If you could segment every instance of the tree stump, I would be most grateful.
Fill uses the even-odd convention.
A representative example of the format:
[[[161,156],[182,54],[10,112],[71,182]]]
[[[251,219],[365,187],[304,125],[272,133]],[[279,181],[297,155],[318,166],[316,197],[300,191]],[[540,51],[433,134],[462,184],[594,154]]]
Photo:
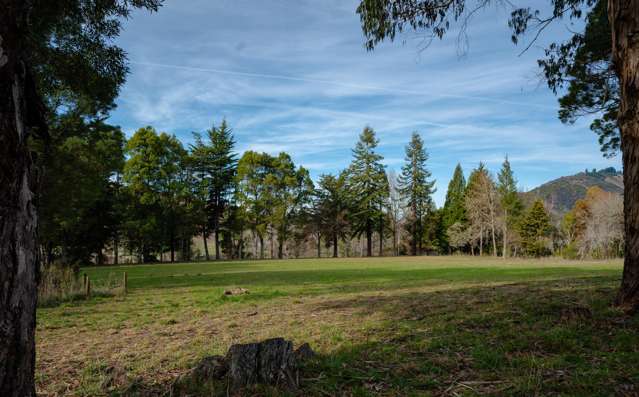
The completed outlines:
[[[186,395],[185,390],[201,389],[201,385],[211,385],[214,381],[227,380],[229,389],[235,391],[259,384],[274,386],[286,390],[294,390],[298,388],[299,370],[303,361],[312,358],[315,354],[306,342],[294,351],[292,342],[281,338],[273,338],[258,343],[238,344],[231,346],[225,356],[212,356],[203,358],[195,368],[178,379],[173,385],[171,395],[176,396]]]

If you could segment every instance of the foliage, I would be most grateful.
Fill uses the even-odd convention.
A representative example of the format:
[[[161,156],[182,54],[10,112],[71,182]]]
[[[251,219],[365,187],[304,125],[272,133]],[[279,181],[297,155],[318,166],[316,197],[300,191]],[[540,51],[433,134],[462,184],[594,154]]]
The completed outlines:
[[[125,137],[120,129],[109,125],[99,120],[89,122],[72,114],[58,116],[50,125],[50,143],[45,155],[38,158],[39,165],[46,171],[40,189],[40,240],[45,249],[45,261],[49,263],[57,259],[66,264],[86,264],[97,258],[97,262],[102,262],[102,248],[115,236],[120,219],[121,214],[118,210],[117,195],[118,185],[114,178],[123,171]]]
[[[318,188],[315,193],[317,202],[316,206],[322,232],[326,236],[330,239],[330,243],[334,245],[334,256],[337,256],[337,246],[338,240],[346,240],[350,231],[349,215],[351,210],[350,205],[350,198],[348,194],[346,182],[347,176],[343,171],[337,176],[326,174],[319,177]]]
[[[402,172],[399,178],[399,192],[406,206],[407,222],[406,226],[411,234],[411,240],[412,254],[417,255],[421,251],[424,232],[424,219],[433,209],[434,205],[432,199],[432,195],[435,191],[434,187],[435,181],[430,179],[431,175],[430,171],[426,168],[426,164],[428,157],[422,138],[417,132],[413,132],[410,143],[405,147],[405,163],[402,167]]]
[[[465,202],[466,182],[461,165],[458,163],[454,171],[453,176],[448,186],[445,202],[443,207],[444,211],[443,220],[444,218],[444,226],[446,229],[456,223],[462,223],[466,221]]]
[[[115,44],[114,40],[119,36],[123,22],[129,17],[133,9],[139,8],[157,11],[163,0],[120,0],[101,2],[78,0],[41,1],[35,2],[30,18],[30,33],[26,44],[38,89],[52,115],[63,111],[71,113],[103,116],[114,107],[114,101],[127,74],[126,53]]]
[[[551,254],[551,249],[548,238],[552,230],[550,222],[550,218],[544,207],[542,200],[537,200],[522,219],[519,226],[522,247],[526,255],[538,257]]]
[[[517,189],[516,182],[514,175],[507,157],[506,157],[498,174],[497,191],[499,198],[499,202],[502,212],[502,217],[501,222],[503,226],[502,234],[503,236],[503,256],[507,256],[509,249],[509,235],[515,231],[517,222],[523,210],[523,204],[520,199]]]
[[[383,212],[388,192],[388,182],[384,167],[380,161],[384,158],[374,151],[379,143],[371,127],[365,127],[359,138],[358,142],[353,150],[353,159],[347,171],[348,175],[347,183],[350,196],[353,204],[352,225],[352,231],[357,235],[366,234],[367,240],[367,255],[371,255],[372,243],[371,238],[374,226],[379,222],[383,222]]]
[[[145,127],[138,130],[127,143],[127,153],[129,157],[125,165],[123,178],[134,200],[126,223],[129,234],[129,244],[141,252],[144,261],[151,260],[151,252],[162,253],[167,245],[170,249],[173,262],[177,236],[193,236],[192,224],[185,222],[188,209],[187,202],[189,195],[189,176],[186,165],[187,153],[178,139],[165,133],[158,134],[152,127]]]
[[[191,168],[195,179],[194,193],[201,220],[199,224],[200,231],[206,240],[212,230],[216,235],[216,259],[220,259],[219,237],[221,221],[232,197],[237,167],[237,156],[233,151],[235,143],[231,129],[224,119],[219,127],[214,126],[207,131],[207,142],[203,140],[201,134],[194,132],[195,144],[191,146],[190,157]]]
[[[585,27],[582,33],[576,32],[568,41],[561,43],[552,43],[546,50],[546,58],[538,61],[539,65],[543,70],[546,81],[555,94],[561,91],[559,118],[563,123],[574,123],[578,117],[597,115],[591,123],[591,130],[598,134],[601,151],[608,157],[614,156],[619,149],[620,139],[617,123],[617,116],[619,109],[619,83],[612,64],[611,35],[607,11],[607,0],[598,0],[585,19]]]

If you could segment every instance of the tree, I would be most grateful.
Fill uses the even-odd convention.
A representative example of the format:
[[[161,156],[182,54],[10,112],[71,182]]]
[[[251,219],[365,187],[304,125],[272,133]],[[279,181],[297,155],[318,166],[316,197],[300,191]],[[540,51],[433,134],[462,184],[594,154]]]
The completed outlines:
[[[483,254],[483,240],[485,231],[490,230],[492,239],[493,255],[497,255],[496,237],[495,233],[496,229],[497,196],[495,184],[491,176],[483,163],[480,163],[478,168],[473,171],[470,176],[465,194],[465,207],[467,216],[471,229],[474,230],[479,241],[479,255]]]
[[[466,227],[460,222],[457,222],[452,225],[446,230],[449,246],[458,250],[459,250],[468,245],[472,240],[471,229]]]
[[[546,58],[538,61],[550,89],[556,94],[563,93],[559,100],[559,119],[565,123],[574,123],[579,117],[596,115],[589,126],[599,137],[600,149],[606,157],[614,156],[620,148],[620,138],[617,120],[617,115],[619,110],[620,92],[619,82],[612,63],[612,47],[610,27],[607,10],[607,0],[598,0],[595,6],[587,14],[584,32],[577,32],[568,40],[562,43],[552,43],[546,50]]]
[[[454,171],[452,179],[449,183],[444,206],[443,209],[443,218],[444,228],[446,229],[450,228],[453,224],[458,223],[462,224],[466,221],[465,204],[465,199],[466,183],[461,165],[458,163]]]
[[[623,276],[616,303],[629,313],[639,310],[639,187],[639,104],[639,67],[639,41],[634,33],[639,31],[639,0],[608,0],[608,18],[610,26],[612,47],[611,51],[612,59],[619,86],[619,111],[617,115],[617,123],[620,133],[624,175],[624,208],[625,248]],[[408,29],[430,32],[432,36],[441,38],[455,22],[461,20],[464,27],[470,16],[465,10],[465,5],[472,1],[408,0],[362,0],[357,10],[360,15],[362,28],[366,38],[366,45],[370,49],[385,39],[393,40],[399,32]],[[528,8],[517,8],[511,14],[509,25],[512,30],[512,39],[516,44],[520,37],[531,30],[536,30],[535,38],[553,21],[563,18],[575,19],[582,17],[584,9],[595,4],[595,0],[549,0],[553,15],[542,17],[539,11]],[[477,0],[480,8],[491,2]],[[535,42],[534,38],[527,48]],[[566,60],[570,63],[570,58],[566,56]]]
[[[424,218],[431,210],[433,206],[432,197],[435,181],[430,181],[431,173],[426,167],[426,163],[428,155],[424,147],[423,141],[417,132],[413,132],[410,143],[405,147],[405,159],[406,163],[402,168],[402,173],[399,178],[399,192],[406,205],[407,215],[411,236],[411,241],[412,255],[421,254],[424,231]]]
[[[367,243],[366,256],[372,256],[372,239],[374,226],[377,222],[383,232],[383,214],[381,210],[388,195],[388,185],[384,167],[381,163],[383,157],[375,152],[378,142],[374,131],[369,127],[365,127],[359,138],[358,142],[353,150],[353,160],[348,169],[348,187],[351,199],[354,203],[353,210],[353,231],[358,235],[365,234]],[[382,246],[383,233],[380,233],[380,254]]]
[[[257,241],[259,241],[259,254],[260,258],[264,258],[264,236],[266,232],[267,225],[267,221],[272,209],[268,207],[266,186],[263,182],[267,176],[271,172],[272,164],[272,157],[265,153],[259,153],[252,151],[246,151],[239,160],[236,179],[237,186],[236,193],[236,199],[238,206],[242,208],[244,214],[247,218],[247,224],[253,234],[255,243],[253,248],[257,255]]]
[[[522,247],[525,254],[537,257],[550,254],[550,250],[548,247],[548,237],[552,229],[550,222],[550,218],[541,200],[536,200],[522,220],[519,227],[522,241]]]
[[[283,152],[276,158],[272,158],[270,162],[271,166],[263,181],[265,189],[265,198],[270,215],[268,221],[277,234],[278,246],[278,258],[282,260],[284,245],[288,238],[295,219],[302,209],[308,205],[312,196],[313,185],[307,170],[302,167],[295,169],[295,165],[289,155]]]
[[[138,130],[127,143],[127,152],[129,157],[125,165],[123,177],[134,197],[138,198],[139,204],[136,210],[144,214],[154,214],[150,217],[140,219],[143,224],[150,219],[159,229],[162,241],[168,241],[171,262],[175,262],[176,237],[180,235],[183,227],[188,227],[188,222],[184,222],[184,199],[188,191],[188,183],[184,172],[187,153],[175,136],[164,133],[159,134],[151,127],[146,127]],[[155,244],[154,233],[143,232],[141,248],[146,259],[149,259],[149,248]],[[154,225],[141,225],[148,232]],[[164,251],[164,247],[160,247],[160,254]]]
[[[210,226],[215,235],[215,259],[220,260],[220,230],[222,217],[232,195],[237,167],[237,159],[233,150],[235,144],[232,131],[224,119],[219,127],[214,126],[207,131],[207,142],[205,143],[200,134],[194,133],[195,143],[191,148],[191,156],[193,160],[193,166],[198,185],[198,189],[204,200],[205,219],[201,226],[207,259],[209,259],[208,254],[207,238],[210,232],[208,226]]]
[[[132,8],[158,9],[162,0],[148,0],[95,2],[83,0],[71,0],[51,2],[38,2],[18,0],[0,0],[0,128],[0,206],[0,283],[3,287],[0,309],[3,325],[0,329],[0,396],[35,396],[34,376],[35,352],[34,335],[38,260],[37,221],[34,193],[37,182],[33,177],[30,138],[48,138],[47,114],[78,111],[90,117],[108,112],[127,72],[125,52],[113,44],[119,33],[123,17],[128,16]]]
[[[59,116],[50,122],[50,141],[47,150],[37,157],[36,166],[46,172],[40,187],[39,211],[40,219],[39,229],[40,241],[43,248],[45,264],[49,264],[58,259],[65,265],[87,265],[94,256],[100,264],[103,260],[103,249],[114,239],[118,231],[119,217],[117,213],[117,181],[113,178],[123,171],[125,136],[120,129],[106,124],[98,120],[88,122],[74,113]]]
[[[502,253],[503,259],[507,257],[509,249],[509,233],[513,230],[517,220],[521,213],[523,207],[517,191],[516,182],[507,156],[502,165],[502,167],[498,175],[497,191],[499,196],[500,205],[502,212],[502,227],[503,249]]]
[[[333,257],[338,257],[338,243],[339,239],[346,240],[349,230],[349,210],[350,210],[348,193],[346,189],[346,176],[344,172],[337,176],[327,174],[320,177],[316,193],[317,201],[317,211],[321,229],[325,235],[329,237],[333,250]]]
[[[405,213],[404,210],[405,204],[404,204],[400,190],[398,177],[395,172],[391,170],[387,174],[389,190],[388,207],[388,212],[393,240],[393,252],[397,257],[399,254],[399,245],[401,238],[401,229],[403,224],[402,219]]]

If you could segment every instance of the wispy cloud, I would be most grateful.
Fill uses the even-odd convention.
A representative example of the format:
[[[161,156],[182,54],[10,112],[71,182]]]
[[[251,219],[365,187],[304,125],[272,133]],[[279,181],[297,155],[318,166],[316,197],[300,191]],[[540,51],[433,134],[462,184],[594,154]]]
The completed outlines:
[[[477,18],[471,28],[469,53],[460,59],[454,36],[434,43],[422,53],[416,48],[420,37],[406,35],[407,44],[383,44],[371,54],[364,49],[354,0],[299,1],[273,0],[267,6],[247,0],[194,1],[187,3],[172,0],[155,15],[137,14],[126,27],[120,43],[130,54],[132,71],[111,120],[130,132],[149,123],[190,143],[192,131],[202,131],[226,117],[234,129],[240,150],[286,151],[315,175],[336,171],[348,165],[358,134],[366,124],[377,130],[381,143],[379,148],[389,168],[399,170],[411,131],[421,132],[431,156],[429,161],[438,185],[436,201],[441,204],[454,166],[460,161],[467,172],[482,160],[494,171],[508,153],[522,185],[531,187],[550,178],[588,168],[619,165],[619,160],[602,159],[586,120],[567,127],[556,119],[556,98],[538,82],[535,59],[543,54],[536,48],[519,57],[519,50],[511,45],[505,27],[507,12],[490,10]],[[561,26],[552,28],[547,39],[559,40],[568,34]]]

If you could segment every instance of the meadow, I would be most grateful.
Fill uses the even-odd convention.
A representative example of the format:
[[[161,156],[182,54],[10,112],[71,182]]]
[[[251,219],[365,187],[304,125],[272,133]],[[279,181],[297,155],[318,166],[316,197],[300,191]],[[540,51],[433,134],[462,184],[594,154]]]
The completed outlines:
[[[231,344],[281,336],[298,344],[308,342],[319,355],[305,366],[299,396],[533,395],[639,395],[639,317],[627,317],[611,305],[621,276],[622,261],[569,261],[558,259],[529,260],[455,256],[449,257],[410,257],[190,263],[81,268],[96,283],[128,273],[127,295],[103,296],[37,309],[37,392],[43,396],[69,395],[73,396],[166,395],[173,381],[207,355],[224,354]],[[273,389],[259,388],[245,393],[263,395],[288,395]],[[227,297],[223,291],[236,287],[247,288],[248,294]],[[226,385],[219,385],[214,394],[226,395]]]

